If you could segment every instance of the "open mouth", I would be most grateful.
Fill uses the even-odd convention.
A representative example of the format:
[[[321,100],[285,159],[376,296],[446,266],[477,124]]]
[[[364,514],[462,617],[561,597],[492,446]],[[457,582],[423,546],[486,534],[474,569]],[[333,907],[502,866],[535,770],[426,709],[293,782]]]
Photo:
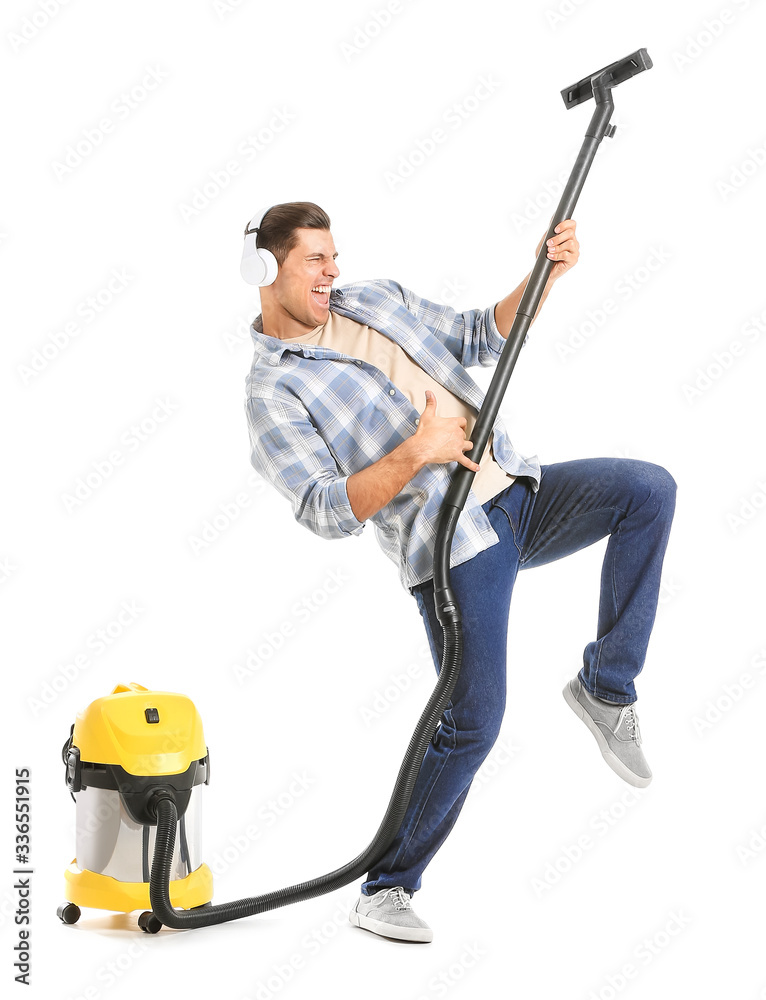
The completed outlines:
[[[316,300],[315,301],[324,306],[328,305],[331,286],[327,285],[322,285],[316,286],[311,290],[312,297]]]

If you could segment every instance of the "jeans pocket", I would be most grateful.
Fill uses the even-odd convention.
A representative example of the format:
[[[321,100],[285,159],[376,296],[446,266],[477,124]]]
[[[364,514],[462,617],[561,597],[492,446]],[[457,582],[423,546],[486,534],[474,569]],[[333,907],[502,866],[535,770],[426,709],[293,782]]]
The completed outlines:
[[[518,542],[519,525],[514,524],[514,518],[511,507],[505,496],[502,493],[499,497],[495,498],[491,501],[490,510],[495,509],[501,510],[505,516],[510,527],[514,543],[519,555],[519,566],[521,567],[523,561],[521,548]]]

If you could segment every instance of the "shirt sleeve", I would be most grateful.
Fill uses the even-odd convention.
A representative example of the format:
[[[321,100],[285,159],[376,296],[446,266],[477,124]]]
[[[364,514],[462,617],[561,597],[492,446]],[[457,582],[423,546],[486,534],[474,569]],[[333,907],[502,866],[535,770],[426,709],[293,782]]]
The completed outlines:
[[[272,398],[266,399],[250,396],[245,403],[251,447],[251,462],[255,470],[291,502],[296,520],[320,537],[335,539],[360,534],[366,524],[355,517],[346,491],[348,476],[342,475],[329,449],[304,410],[299,406]]]
[[[448,305],[434,302],[417,295],[394,280],[386,279],[381,284],[429,329],[464,367],[487,366],[497,362],[507,341],[499,332],[494,315],[495,303],[484,309],[479,308],[458,312]],[[526,343],[530,334],[526,334],[522,346]]]

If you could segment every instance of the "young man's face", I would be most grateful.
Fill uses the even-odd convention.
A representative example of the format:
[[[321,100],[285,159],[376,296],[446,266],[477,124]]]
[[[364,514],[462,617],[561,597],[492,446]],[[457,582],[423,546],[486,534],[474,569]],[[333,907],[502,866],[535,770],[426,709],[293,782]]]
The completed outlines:
[[[332,236],[329,230],[301,228],[295,231],[300,240],[287,257],[279,270],[277,278],[271,287],[279,305],[292,319],[312,329],[326,322],[329,314],[329,288],[340,273],[335,261],[337,254]],[[312,290],[321,286],[325,291],[318,292]]]

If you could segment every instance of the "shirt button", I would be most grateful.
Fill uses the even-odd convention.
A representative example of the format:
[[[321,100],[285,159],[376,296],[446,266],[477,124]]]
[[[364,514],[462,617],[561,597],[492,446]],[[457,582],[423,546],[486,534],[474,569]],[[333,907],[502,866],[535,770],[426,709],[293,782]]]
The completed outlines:
[[[416,420],[414,421],[416,425],[419,425],[419,417],[414,419]]]
[[[359,366],[363,365],[362,364],[362,361],[360,360],[356,360],[355,363]]]
[[[389,390],[389,395],[393,396],[394,395],[395,395],[396,390],[393,388]]]

